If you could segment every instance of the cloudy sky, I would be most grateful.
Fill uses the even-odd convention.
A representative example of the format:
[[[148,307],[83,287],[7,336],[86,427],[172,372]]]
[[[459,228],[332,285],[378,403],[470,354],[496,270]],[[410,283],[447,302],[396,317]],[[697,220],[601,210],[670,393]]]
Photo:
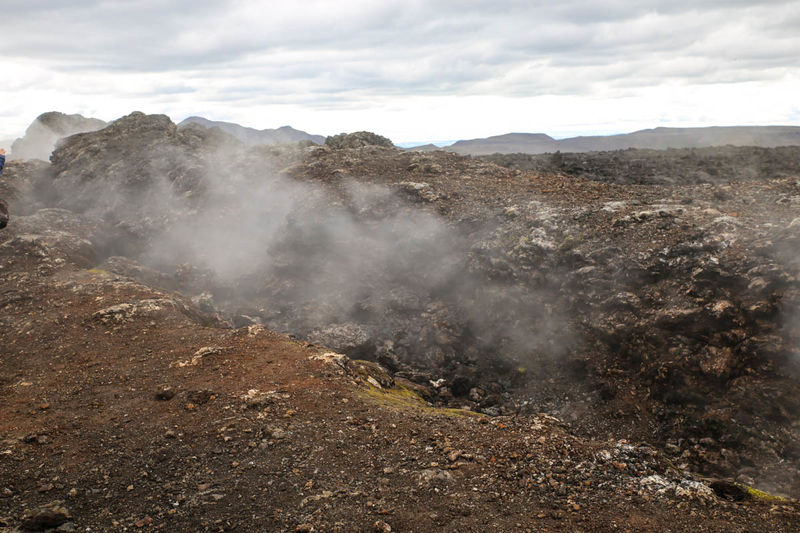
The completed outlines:
[[[511,132],[543,132],[559,137],[581,134],[626,132],[649,127],[751,124],[800,124],[800,1],[682,0],[405,0],[274,1],[262,0],[0,0],[0,139],[18,136],[39,113],[52,109],[110,120],[135,110],[166,114],[177,121],[194,114],[264,129],[286,125],[324,135],[364,129],[384,134],[397,142],[471,138]]]

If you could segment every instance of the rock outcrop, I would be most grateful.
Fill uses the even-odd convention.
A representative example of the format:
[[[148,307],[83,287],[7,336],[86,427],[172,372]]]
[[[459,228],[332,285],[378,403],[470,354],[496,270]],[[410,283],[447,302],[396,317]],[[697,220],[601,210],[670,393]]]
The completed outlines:
[[[368,146],[376,146],[388,148],[394,148],[393,143],[387,138],[371,132],[363,131],[351,133],[343,133],[328,137],[325,142],[325,145],[333,149],[349,149],[360,148]]]
[[[155,232],[163,231],[169,222],[179,219],[195,207],[195,200],[205,190],[207,177],[226,165],[219,155],[227,152],[232,157],[244,148],[237,140],[223,133],[196,127],[181,130],[165,115],[147,115],[136,112],[113,122],[101,130],[75,135],[65,140],[52,154],[52,188],[56,206],[100,217],[128,232],[130,239],[145,240]]]
[[[800,146],[787,146],[771,148],[722,146],[710,148],[676,149],[658,151],[654,150],[631,149],[605,152],[534,154],[517,153],[482,156],[485,160],[514,169],[544,173],[559,173],[605,183],[665,185],[712,184],[723,184],[733,181],[758,181],[776,178],[800,175]]]

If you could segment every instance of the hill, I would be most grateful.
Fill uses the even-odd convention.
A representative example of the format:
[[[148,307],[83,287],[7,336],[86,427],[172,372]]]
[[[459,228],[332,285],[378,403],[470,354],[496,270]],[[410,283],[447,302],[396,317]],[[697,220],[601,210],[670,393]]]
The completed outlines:
[[[557,140],[545,134],[513,133],[480,139],[458,141],[445,149],[457,153],[470,155],[522,153],[537,154],[541,153],[606,151],[632,148],[647,149],[694,148],[726,145],[768,147],[800,145],[800,127],[788,126],[741,126],[737,127],[675,128],[662,127],[625,134],[602,136],[583,136]]]
[[[259,130],[228,122],[214,121],[192,115],[177,126],[182,127],[192,123],[208,128],[218,128],[231,135],[250,146],[293,143],[301,141],[310,141],[316,144],[322,144],[325,140],[324,136],[309,134],[303,131],[297,130],[289,126],[285,126],[275,129],[269,129]]]
[[[443,148],[431,143],[427,144],[421,145],[405,148],[405,150],[415,152],[413,151],[420,152],[429,152],[433,151],[446,150],[446,148]]]

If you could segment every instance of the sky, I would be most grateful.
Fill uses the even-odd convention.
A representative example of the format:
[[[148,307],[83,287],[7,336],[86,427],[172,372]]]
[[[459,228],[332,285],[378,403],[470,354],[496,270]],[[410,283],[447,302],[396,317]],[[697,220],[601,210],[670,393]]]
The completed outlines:
[[[659,126],[800,124],[800,1],[680,0],[429,0],[334,1],[208,0],[0,0],[0,140],[18,137],[38,114],[53,110],[112,120],[136,110],[169,115],[176,123],[192,114],[263,129],[289,125],[310,133],[326,135],[359,130],[375,131],[397,142],[457,140],[515,132],[543,132],[559,138],[581,134],[618,133]]]

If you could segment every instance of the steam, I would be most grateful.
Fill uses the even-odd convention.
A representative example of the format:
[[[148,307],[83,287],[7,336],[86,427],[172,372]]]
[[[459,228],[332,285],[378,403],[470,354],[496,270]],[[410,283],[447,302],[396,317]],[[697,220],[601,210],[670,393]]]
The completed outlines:
[[[97,130],[105,126],[105,122],[98,119],[86,118],[80,115],[67,115],[57,112],[49,112],[41,115],[35,119],[27,129],[24,137],[20,138],[13,142],[10,155],[14,159],[31,159],[48,160],[53,150],[61,139],[74,134]]]
[[[305,336],[333,326],[355,325],[367,335],[369,347],[343,338],[343,346],[368,351],[357,355],[375,356],[378,352],[426,367],[439,367],[496,358],[518,361],[551,352],[566,339],[554,324],[563,322],[543,300],[543,296],[521,287],[489,281],[485,274],[470,270],[471,240],[432,211],[407,202],[393,188],[350,181],[331,187],[300,182],[266,168],[262,172],[249,176],[227,172],[205,176],[205,197],[202,204],[164,230],[142,254],[143,262],[163,270],[178,268],[178,263],[189,263],[203,280],[196,287],[211,290],[220,305],[260,316],[271,327]],[[178,196],[165,197],[162,190],[148,197],[168,198],[170,202],[187,203]],[[215,160],[231,160],[230,154],[215,154]]]
[[[31,159],[48,160],[56,144],[62,135],[47,128],[36,120],[28,129],[24,138],[17,139],[12,145],[10,156],[14,159]]]
[[[300,181],[279,170],[283,162],[237,144],[223,144],[199,154],[174,146],[155,143],[119,154],[92,179],[68,168],[97,164],[95,160],[73,162],[55,179],[67,207],[105,219],[124,235],[109,252],[132,256],[146,265],[177,276],[184,290],[197,294],[211,293],[215,307],[262,322],[275,329],[333,344],[334,348],[362,357],[377,358],[396,368],[414,368],[452,373],[477,372],[481,366],[527,366],[534,359],[561,353],[569,346],[569,335],[553,294],[509,281],[498,281],[474,255],[476,240],[490,237],[496,228],[490,225],[464,232],[437,214],[432,208],[411,202],[393,187],[336,179],[324,183]]]
[[[200,305],[219,308],[238,325],[254,320],[356,357],[375,359],[399,374],[421,382],[444,377],[455,396],[468,396],[472,387],[486,388],[478,407],[493,410],[489,397],[507,389],[520,366],[542,375],[553,366],[548,359],[569,362],[578,337],[568,326],[594,314],[604,320],[617,306],[620,288],[637,285],[638,264],[626,272],[622,263],[604,261],[602,254],[617,254],[609,247],[597,251],[597,266],[609,268],[587,280],[598,296],[568,295],[585,262],[583,252],[576,259],[556,249],[561,217],[545,204],[532,201],[508,211],[517,222],[487,217],[480,223],[460,224],[437,213],[434,205],[411,199],[400,185],[377,185],[344,178],[327,166],[332,160],[345,166],[357,151],[316,158],[325,148],[249,149],[238,143],[199,136],[212,133],[176,132],[166,117],[144,120],[134,116],[110,132],[72,139],[53,156],[54,185],[60,206],[103,219],[116,239],[103,250],[104,255],[122,254],[174,277],[181,290],[196,298]],[[798,272],[799,221],[774,251],[777,263]],[[780,333],[800,343],[799,307],[786,307],[791,329]],[[662,344],[682,349],[699,348],[699,342],[676,336]],[[747,276],[764,275],[767,288],[780,271],[768,267],[763,272],[747,271]],[[773,300],[757,290],[747,304]],[[659,390],[672,390],[671,380],[658,382]],[[291,169],[300,162],[304,169],[299,180]],[[724,287],[708,298],[729,298]],[[566,318],[564,308],[574,309],[576,317]],[[675,255],[694,253],[675,246]],[[755,323],[753,331],[773,331]],[[610,289],[616,299],[602,302]],[[548,395],[546,382],[534,382]],[[795,284],[791,302],[798,302]],[[732,330],[744,327],[730,320]]]

